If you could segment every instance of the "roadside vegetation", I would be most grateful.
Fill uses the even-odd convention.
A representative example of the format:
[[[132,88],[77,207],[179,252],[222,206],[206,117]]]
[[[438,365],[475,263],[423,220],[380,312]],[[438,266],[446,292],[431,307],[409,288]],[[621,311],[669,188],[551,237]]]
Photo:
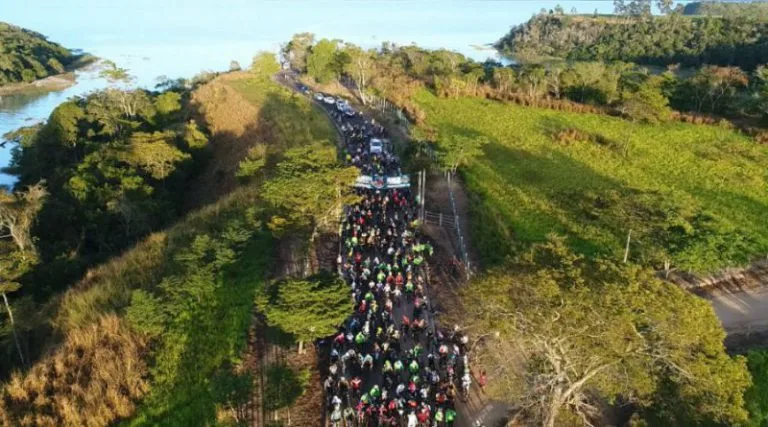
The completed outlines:
[[[704,274],[747,263],[768,253],[768,197],[765,172],[768,150],[764,145],[765,66],[744,63],[747,72],[732,66],[710,66],[684,71],[673,68],[663,72],[639,64],[598,60],[523,64],[506,67],[494,62],[476,63],[454,52],[384,44],[379,49],[365,50],[347,43],[316,39],[310,34],[298,34],[283,51],[289,65],[310,80],[328,85],[338,80],[354,90],[362,104],[382,98],[404,110],[414,125],[413,163],[461,175],[470,192],[472,246],[478,249],[484,270],[461,291],[446,319],[469,329],[477,372],[488,371],[488,394],[517,407],[516,420],[551,425],[583,425],[602,421],[640,425],[733,425],[759,422],[764,407],[756,397],[745,357],[729,357],[723,344],[725,334],[709,304],[663,279],[675,274]],[[650,11],[650,1],[616,2],[626,16],[605,18],[630,25]],[[616,406],[629,410],[614,418]],[[672,2],[659,2],[670,12]]]
[[[32,156],[34,136],[28,136],[16,157],[16,170],[27,171],[22,179],[32,179],[32,171],[54,173],[44,181],[64,185],[46,197],[63,197],[72,188],[107,199],[132,196],[146,180],[152,191],[138,192],[150,210],[157,197],[177,210],[183,201],[167,193],[173,184],[162,180],[183,168],[172,161],[133,161],[135,153],[156,151],[135,149],[134,144],[166,144],[161,153],[178,149],[183,161],[194,161],[198,153],[183,143],[189,138],[200,142],[206,158],[190,177],[190,183],[207,176],[236,180],[236,170],[222,171],[218,159],[233,158],[226,143],[234,138],[212,112],[226,110],[228,104],[249,103],[257,113],[238,124],[267,149],[270,155],[258,174],[241,174],[240,183],[210,203],[142,239],[140,234],[132,235],[136,247],[87,272],[77,284],[62,295],[53,297],[45,308],[54,312],[54,338],[47,342],[45,357],[25,362],[29,369],[14,372],[0,392],[0,423],[7,425],[55,424],[60,425],[109,425],[121,419],[129,425],[197,425],[205,423],[242,421],[240,405],[251,396],[253,378],[242,362],[257,293],[272,277],[276,243],[285,233],[310,239],[314,229],[320,230],[328,210],[340,205],[352,172],[337,165],[334,147],[327,138],[333,133],[330,122],[306,100],[271,81],[271,75],[254,72],[216,78],[194,92],[195,116],[211,130],[210,138],[198,128],[190,134],[191,121],[174,122],[165,115],[148,113],[170,103],[174,115],[179,98],[139,92],[112,92],[113,96],[153,100],[126,104],[142,107],[133,122],[123,111],[110,121],[99,117],[93,98],[62,105],[41,131],[57,136],[69,136],[60,156]],[[286,206],[265,198],[265,191],[289,191],[286,186],[315,181],[321,177],[338,185],[320,204],[299,197]],[[121,245],[131,244],[124,223],[115,221],[114,231],[96,239],[118,238]],[[110,173],[84,179],[81,186],[72,186],[78,176],[110,166]],[[179,132],[156,131],[143,138],[147,127],[159,122]],[[234,88],[215,97],[200,96],[216,86]],[[17,309],[16,330],[23,336],[19,323],[33,320]],[[96,201],[86,206],[74,205],[67,211],[83,215]],[[39,161],[57,160],[75,166],[39,166]],[[102,157],[92,166],[80,166],[93,152]],[[90,224],[105,221],[94,207]],[[35,236],[32,241],[44,249],[50,240]],[[16,192],[19,207],[29,198]],[[22,306],[23,299],[11,299],[11,307]],[[117,129],[125,134],[105,134],[103,129]],[[29,224],[46,222],[30,214]],[[32,288],[36,283],[20,280],[25,287]],[[184,194],[183,179],[175,191]],[[154,140],[156,132],[169,139]],[[244,160],[249,149],[240,147]],[[93,131],[87,123],[100,123]]]
[[[14,83],[27,83],[53,75],[64,73],[67,69],[77,61],[82,59],[82,55],[78,55],[56,43],[49,41],[41,34],[6,23],[0,22],[0,87]]]

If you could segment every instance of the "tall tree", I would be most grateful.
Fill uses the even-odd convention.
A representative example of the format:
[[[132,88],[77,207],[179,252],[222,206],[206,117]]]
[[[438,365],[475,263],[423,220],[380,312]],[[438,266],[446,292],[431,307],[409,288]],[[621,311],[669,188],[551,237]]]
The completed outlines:
[[[354,45],[348,44],[343,47],[343,52],[347,59],[344,63],[343,71],[348,75],[352,77],[356,84],[358,91],[358,95],[362,103],[366,105],[366,100],[365,90],[371,77],[375,63],[374,52],[364,50]]]
[[[251,66],[251,72],[263,77],[270,78],[280,70],[280,66],[274,54],[270,52],[259,52],[253,59]]]
[[[652,402],[662,402],[692,415],[694,421],[712,420],[730,425],[746,421],[743,394],[751,382],[742,357],[730,358],[723,347],[724,333],[710,305],[692,294],[657,279],[652,272],[602,261],[588,261],[571,253],[560,238],[552,238],[548,243],[535,247],[523,258],[476,281],[461,292],[461,304],[450,318],[464,327],[475,341],[470,344],[476,351],[476,369],[485,369],[493,380],[487,389],[491,396],[516,403],[525,414],[546,426],[555,426],[568,412],[590,424],[596,414],[595,395],[603,399],[627,398],[642,407]]]
[[[441,160],[444,166],[451,174],[455,174],[459,167],[467,165],[475,159],[483,154],[483,147],[490,142],[487,137],[480,135],[469,136],[456,133],[437,138]]]
[[[352,302],[343,281],[331,273],[324,272],[304,279],[292,279],[276,282],[266,287],[263,293],[257,296],[257,304],[266,317],[269,324],[293,335],[299,343],[299,353],[303,352],[303,343],[333,334],[347,317],[353,308]]]
[[[336,63],[337,42],[326,39],[322,39],[312,47],[311,51],[307,58],[307,73],[321,83],[326,83],[335,78],[338,74]]]
[[[314,34],[306,32],[293,35],[291,41],[286,44],[282,50],[283,57],[287,59],[293,69],[300,71],[306,70],[307,64],[307,57],[315,40]]]
[[[28,187],[26,191],[22,191],[11,194],[0,188],[0,230],[8,232],[0,238],[10,237],[22,253],[30,252],[35,253],[35,249],[31,233],[31,229],[37,214],[42,207],[46,197],[48,194],[42,182]]]

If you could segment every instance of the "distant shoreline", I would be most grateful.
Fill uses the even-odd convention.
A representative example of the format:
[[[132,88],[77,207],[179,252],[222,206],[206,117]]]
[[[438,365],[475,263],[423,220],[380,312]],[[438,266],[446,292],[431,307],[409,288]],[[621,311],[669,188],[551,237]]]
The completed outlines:
[[[29,93],[46,92],[63,90],[75,84],[76,79],[74,71],[83,68],[96,62],[99,58],[88,54],[84,54],[69,66],[64,73],[49,76],[26,83],[12,83],[0,87],[0,96],[17,94],[22,93]]]

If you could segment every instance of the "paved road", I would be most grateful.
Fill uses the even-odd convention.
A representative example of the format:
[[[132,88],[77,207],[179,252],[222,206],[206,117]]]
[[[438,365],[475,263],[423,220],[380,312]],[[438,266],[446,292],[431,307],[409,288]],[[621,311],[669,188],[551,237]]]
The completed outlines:
[[[499,402],[489,401],[475,385],[466,401],[457,401],[457,409],[459,413],[456,421],[453,425],[459,427],[475,427],[484,426],[491,427],[504,424],[509,412],[509,406]],[[356,375],[360,375],[364,382],[362,389],[367,391],[374,384],[382,384],[381,364],[377,362],[376,367],[371,373],[355,371],[346,373],[347,378]],[[334,108],[323,103],[317,102],[331,117],[338,129],[342,123],[359,125],[365,122],[364,118],[360,116],[339,118]],[[429,353],[437,350],[424,333],[415,340],[409,337],[403,337],[401,344],[403,350],[411,349],[418,343]],[[404,299],[400,305],[395,307],[392,316],[397,326],[401,327],[401,320],[404,315],[413,319],[414,309],[413,302]],[[283,84],[300,92],[302,88],[292,76],[288,78],[283,77],[279,79]],[[435,331],[436,326],[434,316],[430,310],[426,310],[423,316],[427,321],[429,330]],[[384,255],[374,251],[363,255],[372,257]],[[368,344],[364,351],[368,352],[372,351],[372,344]],[[406,375],[398,381],[407,382]],[[425,290],[429,294],[428,283]]]

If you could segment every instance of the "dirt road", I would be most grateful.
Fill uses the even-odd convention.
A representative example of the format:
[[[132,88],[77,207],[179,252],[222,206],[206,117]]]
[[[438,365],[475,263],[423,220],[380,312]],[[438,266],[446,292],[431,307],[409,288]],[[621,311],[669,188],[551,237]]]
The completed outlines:
[[[711,302],[715,311],[727,333],[748,333],[768,330],[768,287],[759,287],[734,291],[728,290],[715,290],[705,297]]]

